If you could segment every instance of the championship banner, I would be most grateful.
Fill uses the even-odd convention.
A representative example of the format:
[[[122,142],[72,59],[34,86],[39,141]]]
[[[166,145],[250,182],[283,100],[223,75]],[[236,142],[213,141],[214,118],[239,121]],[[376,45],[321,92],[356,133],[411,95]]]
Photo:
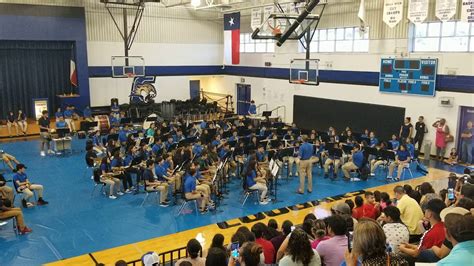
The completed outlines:
[[[437,0],[436,3],[436,8],[435,13],[436,17],[440,19],[442,22],[446,22],[450,20],[456,13],[457,9],[457,0]]]
[[[273,13],[274,13],[274,6],[265,6],[264,9],[264,21],[266,21],[269,16]],[[274,19],[269,19],[266,24],[267,25],[263,25],[263,28],[266,32],[269,28],[272,29],[275,27]]]
[[[391,28],[395,27],[401,20],[403,16],[403,9],[404,1],[402,0],[385,0],[384,2],[383,17],[383,21]]]
[[[429,4],[429,0],[409,0],[408,13],[407,17],[411,22],[415,24],[419,24],[424,22],[428,15]]]
[[[462,0],[461,3],[462,7],[461,8],[461,21],[468,22],[474,22],[474,0]]]
[[[261,26],[262,22],[262,9],[260,8],[255,8],[251,10],[251,27],[253,31]]]

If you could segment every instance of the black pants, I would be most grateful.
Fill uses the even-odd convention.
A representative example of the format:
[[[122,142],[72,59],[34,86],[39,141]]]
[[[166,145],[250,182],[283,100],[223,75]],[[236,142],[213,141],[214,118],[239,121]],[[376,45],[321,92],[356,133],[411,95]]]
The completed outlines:
[[[421,149],[423,141],[424,136],[421,136],[415,135],[414,141],[413,143],[415,146],[418,142],[418,150],[421,151]]]
[[[121,180],[122,180],[124,190],[126,190],[134,185],[133,184],[131,177],[131,175],[130,174],[125,172],[126,173],[121,174],[118,176],[117,177]]]

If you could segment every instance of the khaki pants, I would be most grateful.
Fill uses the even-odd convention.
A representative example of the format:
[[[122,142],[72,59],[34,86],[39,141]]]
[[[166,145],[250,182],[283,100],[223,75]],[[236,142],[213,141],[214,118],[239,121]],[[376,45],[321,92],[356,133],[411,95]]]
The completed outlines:
[[[380,160],[372,160],[371,163],[371,173],[374,174],[377,168],[381,165],[385,163],[386,163],[386,161]]]
[[[11,127],[14,126],[16,131],[16,135],[20,134],[18,132],[18,126],[17,122],[13,121],[15,122],[9,122],[8,120],[7,125],[7,127],[9,135],[11,136]]]
[[[204,195],[205,196],[201,196],[204,194],[198,193],[185,193],[185,195],[186,199],[191,200],[195,199],[199,202],[201,210],[205,209],[208,203],[208,198]]]
[[[328,174],[330,164],[334,164],[334,171],[337,176],[339,169],[339,168],[341,161],[338,159],[333,160],[333,159],[328,158],[325,162],[324,167],[324,173],[327,174]]]
[[[20,230],[23,230],[25,227],[24,221],[23,214],[20,208],[12,208],[9,210],[0,212],[0,219],[7,219],[12,217],[16,217],[17,220],[17,224]]]
[[[2,197],[2,198],[10,200],[10,201],[13,205],[14,197],[13,189],[10,187],[5,185],[1,187],[0,188],[0,194]]]
[[[110,190],[109,195],[110,196],[115,194],[115,192],[120,190],[120,179],[116,178],[101,178],[101,180],[100,181],[108,185]]]
[[[12,161],[16,163],[14,164],[19,164],[18,160],[13,156],[9,154],[5,153],[2,154],[2,159],[11,169],[12,171],[14,168],[12,164]]]
[[[288,175],[293,175],[293,165],[296,165],[296,173],[299,173],[299,167],[300,159],[297,157],[289,156],[284,158],[285,159],[283,160],[288,162],[288,170],[290,174]]]
[[[38,184],[32,184],[27,188],[26,188],[21,191],[23,195],[23,199],[27,201],[30,200],[28,199],[34,196],[34,195],[32,191],[37,191],[39,199],[43,197],[43,186]]]
[[[342,166],[342,170],[345,178],[350,178],[350,171],[355,170],[359,169],[358,168],[352,161],[346,163]]]
[[[160,191],[160,203],[162,203],[166,201],[168,193],[168,187],[169,187],[167,183],[163,183],[160,185],[149,187],[147,187],[147,191],[152,192]]]
[[[299,192],[304,192],[305,188],[305,178],[307,175],[308,181],[308,190],[311,191],[312,191],[312,164],[311,160],[300,160],[299,165],[299,173],[300,181]]]
[[[388,177],[392,177],[394,169],[398,166],[397,176],[397,180],[398,178],[399,180],[404,167],[409,164],[405,163],[395,162],[392,162],[389,166],[389,170]]]
[[[65,121],[67,124],[71,132],[76,131],[75,123],[73,119],[71,118],[66,118]]]
[[[209,185],[202,183],[200,183],[200,184],[196,186],[196,190],[203,193],[204,195],[206,195],[204,196],[209,198],[209,197],[211,194],[211,189]]]
[[[260,201],[263,201],[265,198],[268,190],[266,185],[262,183],[257,183],[251,187],[249,187],[249,189],[254,190],[259,190],[260,194]]]
[[[18,121],[18,126],[19,124],[20,130],[24,133],[28,132],[27,131],[27,122],[24,120],[20,120],[22,121]]]

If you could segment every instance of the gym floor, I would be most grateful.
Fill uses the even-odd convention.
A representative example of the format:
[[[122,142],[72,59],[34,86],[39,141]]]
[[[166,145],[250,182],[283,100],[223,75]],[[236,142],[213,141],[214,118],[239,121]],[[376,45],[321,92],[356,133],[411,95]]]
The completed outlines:
[[[39,157],[40,140],[33,140],[2,143],[0,148],[13,155],[21,162],[27,165],[27,173],[31,182],[42,184],[45,189],[44,198],[51,204],[23,210],[26,223],[34,231],[26,236],[15,236],[10,224],[0,228],[0,248],[3,252],[0,261],[0,265],[39,265],[125,245],[193,229],[183,237],[183,241],[173,240],[167,246],[155,246],[154,250],[164,251],[183,246],[189,238],[195,237],[200,227],[214,225],[215,234],[220,230],[214,224],[262,212],[360,190],[382,186],[388,184],[385,180],[386,173],[381,168],[375,177],[362,182],[346,182],[342,180],[331,181],[322,177],[322,170],[318,168],[313,169],[313,193],[301,195],[295,193],[298,186],[298,178],[283,179],[279,180],[278,193],[278,201],[267,205],[256,205],[251,198],[243,207],[239,201],[241,192],[240,181],[235,179],[227,186],[230,192],[217,211],[197,216],[189,210],[176,218],[178,206],[172,205],[167,208],[158,207],[155,196],[150,196],[142,207],[145,192],[137,195],[127,194],[113,201],[100,194],[98,190],[91,196],[94,185],[90,178],[91,172],[86,169],[84,161],[84,140],[74,139],[72,154],[63,157],[55,156]],[[462,167],[447,168],[432,162],[430,166],[451,171],[462,172]],[[109,255],[110,263],[120,258],[121,253],[114,252],[114,256]],[[148,251],[133,250],[133,257],[127,258],[131,260],[139,258],[135,253],[141,254]],[[436,178],[446,177],[448,172],[436,171]],[[4,173],[7,179],[12,179],[13,173],[8,170]],[[423,176],[412,167],[414,178]],[[20,206],[20,196],[15,199],[15,205]],[[85,264],[93,264],[93,259],[89,259]],[[71,265],[77,263],[68,263],[66,259],[63,263]]]

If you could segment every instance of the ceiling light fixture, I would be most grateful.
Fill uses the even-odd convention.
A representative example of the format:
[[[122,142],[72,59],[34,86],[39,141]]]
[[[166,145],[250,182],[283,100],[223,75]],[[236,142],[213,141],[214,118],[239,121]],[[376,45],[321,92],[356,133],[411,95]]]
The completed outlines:
[[[196,8],[197,7],[201,5],[201,0],[191,0],[191,5]]]

